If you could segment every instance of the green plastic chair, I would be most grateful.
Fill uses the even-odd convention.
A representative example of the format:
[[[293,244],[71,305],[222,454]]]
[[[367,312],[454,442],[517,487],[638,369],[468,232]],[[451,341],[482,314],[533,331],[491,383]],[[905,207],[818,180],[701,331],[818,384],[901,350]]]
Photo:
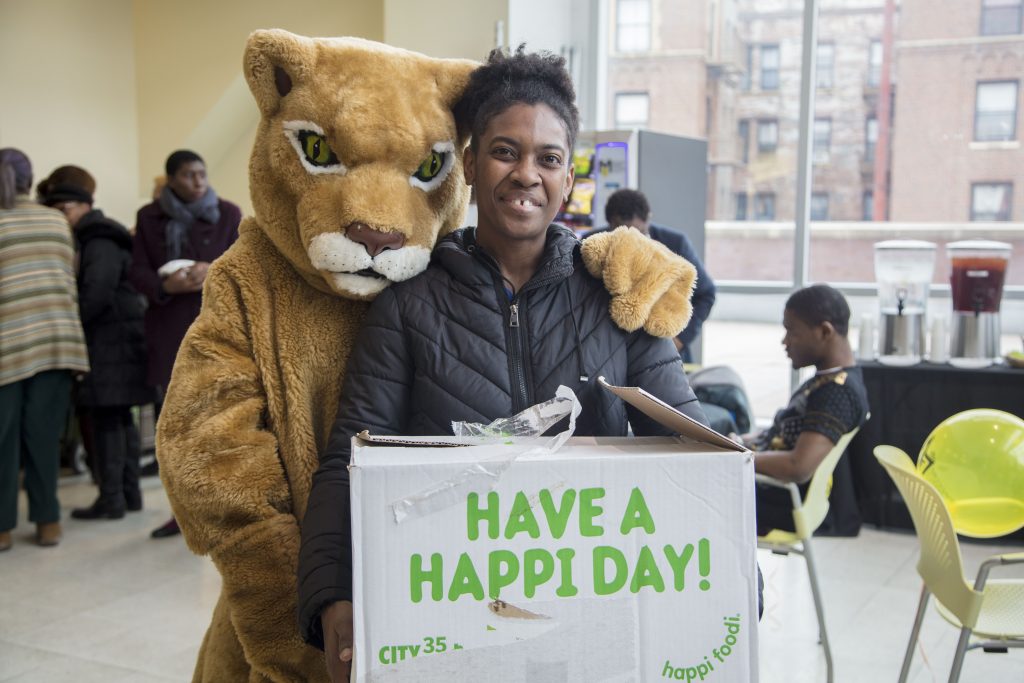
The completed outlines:
[[[755,474],[756,482],[789,491],[793,504],[794,532],[774,530],[758,539],[758,547],[780,555],[797,554],[805,559],[814,603],[819,625],[820,640],[825,654],[828,683],[832,683],[834,677],[832,655],[827,635],[823,604],[811,542],[811,537],[824,520],[829,508],[829,495],[832,475],[843,453],[858,431],[859,427],[842,436],[815,471],[808,488],[806,497],[802,499],[797,484],[784,482],[762,474]]]
[[[916,616],[899,678],[900,683],[907,680],[918,636],[929,597],[934,593],[939,614],[961,631],[949,677],[950,683],[958,682],[966,651],[980,647],[988,651],[1004,651],[1008,648],[1024,648],[1024,579],[987,580],[991,569],[997,566],[1024,563],[1024,552],[993,556],[982,562],[972,588],[965,579],[959,543],[950,514],[939,492],[917,472],[916,465],[905,452],[896,447],[882,445],[874,448],[874,454],[897,486],[911,514],[920,545],[920,557],[916,568],[924,582]],[[971,635],[982,639],[971,643]]]

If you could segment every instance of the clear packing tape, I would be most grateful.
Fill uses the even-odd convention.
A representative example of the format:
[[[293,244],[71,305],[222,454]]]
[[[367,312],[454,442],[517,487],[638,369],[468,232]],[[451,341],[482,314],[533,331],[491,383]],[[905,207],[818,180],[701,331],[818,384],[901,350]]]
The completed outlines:
[[[393,502],[390,506],[397,525],[411,518],[426,516],[463,502],[470,493],[484,494],[494,488],[504,473],[516,459],[525,455],[549,455],[557,452],[573,434],[581,406],[574,392],[566,386],[559,386],[554,398],[531,407],[511,417],[498,419],[487,425],[476,423],[452,422],[454,436],[470,445],[502,444],[513,438],[537,438],[568,415],[570,420],[567,429],[555,435],[545,442],[527,449],[472,463],[453,477],[435,484],[414,494]]]

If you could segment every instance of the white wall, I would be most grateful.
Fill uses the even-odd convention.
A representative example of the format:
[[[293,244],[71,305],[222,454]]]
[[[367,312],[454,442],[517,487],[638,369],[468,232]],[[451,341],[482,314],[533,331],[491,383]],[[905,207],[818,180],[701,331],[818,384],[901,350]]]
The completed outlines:
[[[131,0],[108,0],[85,2],[78,0],[1,0],[0,11],[0,147],[18,147],[31,158],[37,182],[63,163],[84,166],[97,180],[96,204],[115,219],[132,226],[140,190],[137,170],[139,149],[136,104],[136,82]]]
[[[418,0],[384,0],[384,42],[396,46],[440,58],[464,58],[482,61],[496,44],[496,29],[501,21],[501,42],[507,45],[509,0],[435,0],[429,3]]]

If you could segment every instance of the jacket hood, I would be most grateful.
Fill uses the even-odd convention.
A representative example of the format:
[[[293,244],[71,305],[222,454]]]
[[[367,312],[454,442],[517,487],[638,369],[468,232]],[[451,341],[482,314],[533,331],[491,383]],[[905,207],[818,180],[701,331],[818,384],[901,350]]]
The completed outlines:
[[[132,237],[126,228],[119,223],[105,216],[101,210],[95,209],[83,216],[75,230],[75,237],[82,246],[91,240],[99,238],[109,239],[114,242],[120,247],[129,251],[132,249]]]
[[[432,262],[446,270],[456,279],[466,284],[491,283],[493,272],[501,272],[494,258],[477,244],[475,227],[466,227],[449,234],[439,242],[432,255]],[[571,230],[558,224],[551,224],[548,229],[540,267],[527,285],[531,286],[551,280],[561,280],[570,276],[574,271],[579,252],[580,241]]]

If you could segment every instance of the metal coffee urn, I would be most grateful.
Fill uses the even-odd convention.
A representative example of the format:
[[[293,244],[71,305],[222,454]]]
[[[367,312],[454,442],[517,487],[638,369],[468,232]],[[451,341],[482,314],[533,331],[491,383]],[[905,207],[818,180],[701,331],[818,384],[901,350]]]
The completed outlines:
[[[946,249],[951,265],[950,279],[953,311],[950,349],[951,363],[959,359],[975,359],[992,361],[1000,357],[1000,340],[1001,328],[999,312],[1005,277],[1012,246],[1008,243],[980,240],[970,240],[947,243]]]
[[[934,272],[936,245],[930,242],[913,240],[891,240],[875,243],[875,274],[878,287],[880,314],[878,353],[880,362],[913,363],[920,361],[925,347],[925,314],[930,283]]]

